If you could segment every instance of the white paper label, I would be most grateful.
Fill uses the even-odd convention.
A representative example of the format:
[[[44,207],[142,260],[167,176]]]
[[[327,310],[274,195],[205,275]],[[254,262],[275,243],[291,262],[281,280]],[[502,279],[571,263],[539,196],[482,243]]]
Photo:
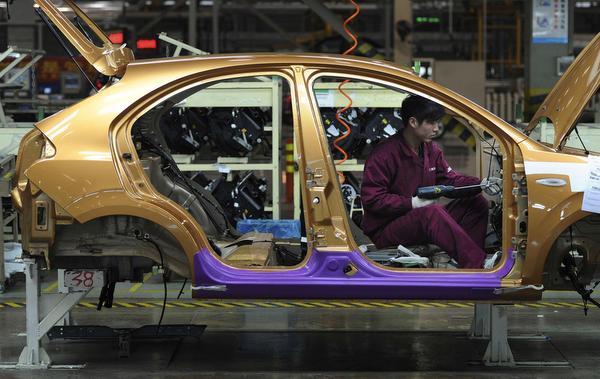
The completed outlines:
[[[583,198],[582,206],[582,210],[596,213],[600,213],[600,156],[588,156],[588,168],[587,183]]]

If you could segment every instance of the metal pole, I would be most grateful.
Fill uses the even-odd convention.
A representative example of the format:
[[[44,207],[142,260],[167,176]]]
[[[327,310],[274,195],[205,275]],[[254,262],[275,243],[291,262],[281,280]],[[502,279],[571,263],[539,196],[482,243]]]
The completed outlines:
[[[26,263],[26,325],[27,357],[26,364],[35,364],[39,362],[39,354],[40,342],[37,334],[39,319],[38,296],[39,298],[39,277],[37,264],[33,258]]]
[[[393,60],[393,40],[392,36],[393,30],[393,17],[392,13],[393,13],[392,7],[393,5],[391,1],[384,1],[384,5],[383,3],[385,17],[384,24],[384,35],[385,55],[387,60]]]
[[[220,0],[214,0],[212,10],[212,24],[213,44],[212,53],[219,53],[219,14]]]
[[[43,25],[39,23],[37,25],[37,47],[35,47],[39,50],[42,50],[43,48]]]
[[[453,32],[453,0],[449,0],[448,4],[449,10],[449,24],[448,31],[451,36]]]
[[[483,53],[483,61],[486,62],[487,58],[487,0],[483,0],[483,49],[482,47]]]
[[[26,258],[23,260],[26,267],[26,336],[27,346],[25,346],[19,358],[19,362],[17,363],[17,367],[37,368],[47,368],[51,363],[50,359],[45,351],[40,345],[40,338],[38,326],[39,322],[39,297],[40,289],[38,267],[37,263],[34,258]]]
[[[197,44],[197,16],[198,0],[190,0],[189,3],[188,27],[188,44],[195,47]]]

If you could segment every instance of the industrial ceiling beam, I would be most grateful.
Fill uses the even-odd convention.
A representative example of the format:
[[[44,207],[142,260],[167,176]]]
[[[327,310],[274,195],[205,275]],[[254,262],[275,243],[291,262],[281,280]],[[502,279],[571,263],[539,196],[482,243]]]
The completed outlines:
[[[270,27],[281,36],[285,39],[289,41],[297,47],[301,47],[301,45],[286,31],[282,28],[274,21],[263,12],[257,8],[254,4],[247,0],[244,0],[248,8],[251,13],[262,21],[268,26]]]
[[[198,4],[198,0],[190,0],[189,3],[188,29],[188,44],[195,47],[197,44],[197,18]]]
[[[175,4],[172,7],[168,8],[161,12],[158,16],[151,20],[143,27],[138,31],[138,35],[143,35],[149,31],[152,27],[160,22],[167,14],[180,8],[184,6],[186,1],[187,0],[177,0]]]
[[[220,10],[221,2],[220,0],[213,0],[212,13],[212,28],[213,40],[212,53],[219,53],[219,14]]]
[[[353,42],[352,38],[345,33],[343,26],[343,20],[339,17],[323,4],[322,0],[303,0],[303,2],[317,14],[324,22],[328,24],[338,33],[349,42]]]

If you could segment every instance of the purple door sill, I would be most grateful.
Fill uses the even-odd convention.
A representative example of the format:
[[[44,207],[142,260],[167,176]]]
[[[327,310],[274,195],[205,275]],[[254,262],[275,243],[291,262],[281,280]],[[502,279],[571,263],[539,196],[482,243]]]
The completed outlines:
[[[499,298],[492,293],[494,289],[501,287],[501,280],[510,270],[514,263],[511,250],[503,266],[493,271],[479,272],[453,271],[435,272],[426,270],[420,271],[391,271],[375,265],[359,252],[332,252],[314,251],[304,266],[293,269],[281,270],[235,268],[225,264],[206,249],[202,249],[194,256],[195,287],[207,287],[193,292],[194,298],[207,298],[266,299],[270,298],[293,299],[459,299],[482,300]],[[351,264],[359,271],[349,277],[343,270]],[[215,291],[213,286],[225,286],[225,291]]]

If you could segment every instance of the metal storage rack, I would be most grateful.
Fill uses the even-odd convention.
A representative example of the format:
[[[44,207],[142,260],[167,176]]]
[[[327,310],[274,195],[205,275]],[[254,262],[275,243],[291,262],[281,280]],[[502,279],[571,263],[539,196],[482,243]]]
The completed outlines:
[[[279,78],[261,78],[263,81],[223,82],[201,90],[192,95],[176,106],[183,107],[270,107],[272,114],[272,125],[264,127],[266,132],[271,132],[272,141],[271,158],[266,162],[254,162],[247,157],[218,157],[216,162],[194,162],[192,155],[174,155],[181,171],[202,171],[228,173],[232,171],[241,171],[254,170],[271,171],[271,207],[265,207],[265,211],[271,211],[273,219],[280,219],[280,180],[281,165],[280,155],[282,111],[281,107],[282,97],[282,84]]]
[[[2,230],[0,241],[0,293],[5,292],[5,283],[14,272],[16,262],[12,261],[8,262],[5,253],[5,244],[4,240],[7,236],[5,233],[5,227],[11,226],[12,241],[18,242],[19,238],[18,227],[18,214],[15,210],[5,215],[4,208],[0,210],[0,226]],[[15,172],[16,158],[14,154],[9,154],[0,159],[0,198],[10,198],[10,193],[13,187],[13,177]],[[6,269],[6,263],[10,263],[12,268]]]

